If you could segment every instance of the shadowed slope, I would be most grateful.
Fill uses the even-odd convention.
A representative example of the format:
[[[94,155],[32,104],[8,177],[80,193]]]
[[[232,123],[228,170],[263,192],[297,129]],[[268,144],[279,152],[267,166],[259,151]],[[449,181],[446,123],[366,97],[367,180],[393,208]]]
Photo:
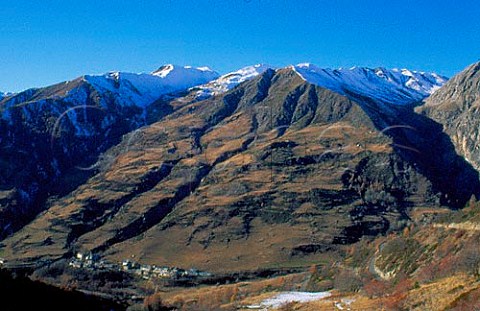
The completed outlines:
[[[454,144],[457,151],[460,155],[464,156],[467,161],[478,170],[480,170],[480,135],[478,130],[479,126],[480,96],[480,63],[475,63],[453,78],[440,90],[427,99],[424,105],[416,109],[424,115],[431,118],[442,125],[445,132],[451,139]]]

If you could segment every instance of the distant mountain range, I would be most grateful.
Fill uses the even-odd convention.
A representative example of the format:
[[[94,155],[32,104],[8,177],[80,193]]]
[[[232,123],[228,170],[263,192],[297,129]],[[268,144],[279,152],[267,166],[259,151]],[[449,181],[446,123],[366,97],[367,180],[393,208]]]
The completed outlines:
[[[116,72],[95,76],[85,76],[44,88],[32,89],[6,96],[0,102],[0,252],[11,267],[26,266],[36,269],[72,256],[76,252],[93,252],[110,261],[118,262],[129,257],[148,264],[193,267],[216,274],[285,267],[300,263],[303,267],[319,261],[326,252],[342,252],[344,246],[358,241],[365,236],[371,237],[406,228],[417,208],[463,207],[470,198],[480,195],[478,137],[479,64],[473,65],[451,80],[437,74],[395,69],[376,68],[322,69],[308,63],[279,68],[258,64],[222,76],[210,69],[164,65],[149,75]]]
[[[267,65],[249,66],[222,76],[207,67],[198,67],[165,65],[150,74],[140,74],[113,72],[97,76],[89,75],[44,88],[27,90],[16,94],[9,94],[0,101],[0,129],[2,136],[4,167],[0,176],[6,196],[12,199],[6,206],[14,203],[14,207],[1,209],[5,211],[20,210],[26,216],[18,217],[17,212],[5,216],[0,236],[13,232],[18,227],[7,220],[13,218],[22,224],[42,209],[43,201],[52,194],[57,195],[73,189],[77,186],[77,176],[87,176],[74,167],[87,167],[93,164],[101,153],[120,141],[122,135],[158,120],[184,105],[225,93],[240,84],[257,77],[272,67]],[[441,86],[447,79],[438,75],[395,70],[359,68],[333,70],[320,68],[309,64],[300,64],[283,70],[293,70],[302,80],[352,98],[365,97],[380,102],[404,105],[417,102]],[[181,104],[174,107],[167,103],[182,97]],[[31,212],[30,208],[16,206],[35,205],[35,211]],[[75,176],[66,177],[65,172],[69,172]],[[64,178],[74,179],[64,184]],[[50,191],[41,190],[46,185]]]
[[[140,74],[121,72],[111,72],[100,76],[90,75],[81,78],[101,91],[115,93],[128,101],[137,105],[147,105],[162,95],[179,91],[184,91],[192,88],[197,89],[197,96],[204,98],[226,92],[242,82],[249,80],[269,69],[276,69],[272,66],[264,64],[248,66],[222,76],[208,67],[177,66],[172,64],[168,64],[149,74]],[[433,73],[418,72],[405,69],[394,69],[357,67],[333,69],[323,69],[309,63],[303,63],[291,67],[303,78],[309,82],[344,95],[349,92],[377,98],[390,103],[400,104],[420,100],[429,95],[446,83],[447,78]],[[1,98],[14,96],[13,93],[0,93]],[[394,91],[396,96],[391,97]]]

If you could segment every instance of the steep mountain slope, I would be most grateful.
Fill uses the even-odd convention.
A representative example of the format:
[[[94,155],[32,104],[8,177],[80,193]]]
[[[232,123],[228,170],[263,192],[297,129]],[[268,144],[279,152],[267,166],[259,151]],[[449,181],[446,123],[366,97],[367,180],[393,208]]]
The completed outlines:
[[[181,68],[168,65],[151,74],[112,73],[101,76],[86,76],[45,88],[28,90],[4,99],[0,103],[0,141],[2,145],[0,163],[0,238],[14,232],[43,209],[45,202],[49,197],[66,194],[83,182],[93,173],[90,167],[97,159],[99,154],[120,141],[122,135],[161,118],[175,109],[168,102],[186,92],[191,87],[197,84],[202,84],[216,78],[218,74],[206,68],[195,69],[190,67]]]
[[[434,73],[430,73],[411,71],[404,69],[400,70],[396,69],[389,70],[384,68],[377,68],[373,69],[362,67],[355,67],[348,69],[343,68],[337,69],[323,69],[309,63],[305,63],[293,67],[305,80],[317,85],[325,87],[342,95],[367,97],[378,102],[399,105],[404,105],[414,103],[420,101],[437,90],[446,83],[447,79]]]
[[[438,125],[399,108],[380,109],[383,105],[356,94],[349,98],[307,82],[291,67],[275,71],[270,70],[222,95],[198,102],[186,104],[160,121],[125,136],[121,143],[106,152],[98,165],[99,172],[67,196],[51,202],[50,208],[16,234],[4,241],[3,253],[9,262],[40,264],[39,259],[50,260],[71,256],[75,251],[95,251],[114,261],[133,257],[140,262],[198,268],[218,272],[298,265],[303,266],[319,260],[329,251],[342,250],[342,245],[354,242],[364,235],[377,235],[403,226],[411,208],[467,201],[478,177],[456,154]],[[465,177],[446,180],[439,168],[447,164],[452,175]],[[437,160],[430,157],[434,145],[446,155]],[[439,138],[434,144],[426,144],[425,133]],[[418,122],[419,131],[413,131],[405,121]],[[170,102],[174,107],[182,98]]]
[[[325,87],[360,103],[377,128],[392,138],[398,154],[434,183],[431,191],[440,195],[436,198],[438,204],[459,208],[463,207],[472,194],[480,196],[480,184],[478,180],[478,174],[464,158],[458,156],[450,136],[442,132],[441,125],[429,118],[414,112],[411,108],[417,105],[430,94],[435,97],[437,90],[446,82],[446,78],[440,76],[434,73],[414,72],[405,69],[399,70],[389,70],[382,68],[373,69],[354,67],[350,69],[322,69],[310,64],[300,64],[292,68],[304,79],[317,85]]]
[[[451,137],[457,151],[461,155],[478,170],[480,170],[480,135],[478,130],[480,125],[480,61],[468,67],[461,73],[453,78],[440,90],[427,99],[424,105],[417,108],[417,111],[435,120],[444,126],[444,131]]]

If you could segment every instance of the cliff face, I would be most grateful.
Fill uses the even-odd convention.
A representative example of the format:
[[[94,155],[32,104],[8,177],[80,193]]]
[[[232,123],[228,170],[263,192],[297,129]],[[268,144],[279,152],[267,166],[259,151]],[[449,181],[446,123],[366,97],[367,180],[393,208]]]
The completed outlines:
[[[416,110],[443,125],[444,131],[448,134],[455,146],[458,153],[464,156],[467,161],[478,170],[480,170],[480,133],[478,130],[480,123],[480,63],[475,63],[453,78],[441,89],[425,100],[425,104]]]

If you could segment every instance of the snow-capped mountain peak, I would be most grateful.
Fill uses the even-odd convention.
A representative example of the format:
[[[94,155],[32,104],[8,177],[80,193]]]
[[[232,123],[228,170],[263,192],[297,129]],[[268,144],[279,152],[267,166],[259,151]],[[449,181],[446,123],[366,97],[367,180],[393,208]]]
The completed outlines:
[[[228,73],[222,76],[217,79],[203,85],[196,87],[197,93],[197,98],[204,98],[226,92],[241,83],[254,78],[269,69],[274,69],[274,67],[269,65],[263,64],[255,64],[257,65],[247,66],[242,68],[236,71]]]
[[[172,72],[175,67],[173,64],[167,64],[160,67],[160,68],[153,72],[152,71],[152,75],[157,75],[155,76],[163,77],[167,76],[170,72]]]
[[[421,100],[434,92],[447,82],[447,78],[434,73],[429,73],[407,70],[409,69],[394,69],[390,70],[382,67],[375,68],[357,67],[333,69],[328,68],[324,69],[309,63],[303,63],[292,67],[303,79],[309,82],[334,91],[343,95],[347,95],[352,93],[371,98],[377,102],[401,105],[410,104]]]
[[[189,66],[179,66],[168,64],[161,67],[150,74],[142,73],[112,72],[102,75],[88,75],[83,78],[100,91],[108,91],[117,95],[127,104],[141,106],[145,106],[156,100],[161,96],[167,94],[187,90],[193,86],[205,84],[219,77],[219,74],[207,67],[200,67],[196,68]]]
[[[152,72],[152,75],[157,76],[161,78],[167,79],[182,79],[187,80],[190,82],[195,79],[203,80],[207,78],[211,80],[218,78],[219,74],[208,67],[179,66],[171,64],[161,66],[158,70]]]

